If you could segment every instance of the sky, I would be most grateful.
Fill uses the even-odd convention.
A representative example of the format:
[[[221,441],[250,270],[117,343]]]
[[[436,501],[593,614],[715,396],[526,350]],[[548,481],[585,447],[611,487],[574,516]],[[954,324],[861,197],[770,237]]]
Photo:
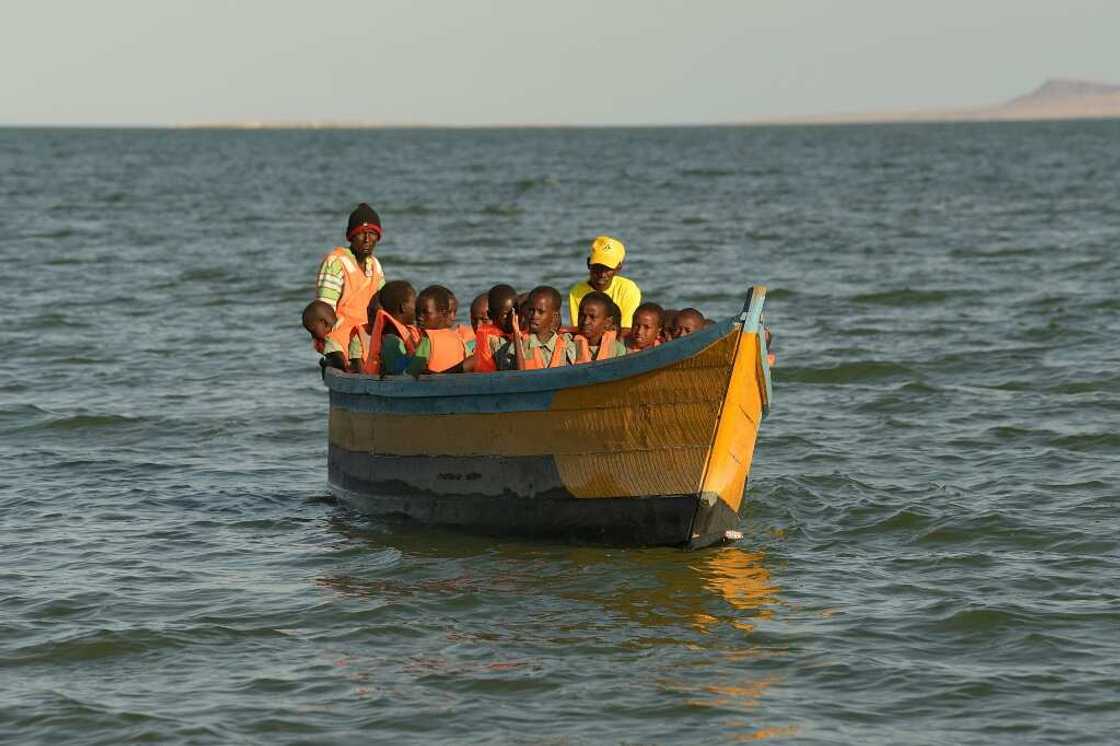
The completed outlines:
[[[1120,0],[371,0],[261,1],[257,0],[0,0],[0,125],[148,125],[331,122],[408,125],[579,125],[730,123],[775,117],[987,105],[1027,92],[1049,78],[1066,77],[1120,83]]]

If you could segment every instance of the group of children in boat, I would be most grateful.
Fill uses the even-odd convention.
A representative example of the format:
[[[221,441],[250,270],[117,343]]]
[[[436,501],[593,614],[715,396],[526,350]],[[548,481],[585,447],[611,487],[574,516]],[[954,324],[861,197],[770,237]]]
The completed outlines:
[[[326,367],[375,375],[420,374],[552,368],[602,360],[644,350],[701,329],[711,323],[696,308],[666,309],[655,303],[642,303],[639,285],[620,275],[626,250],[618,239],[601,235],[592,242],[587,260],[588,279],[572,286],[567,296],[573,327],[562,327],[563,298],[556,288],[542,285],[522,294],[508,284],[499,284],[472,299],[468,324],[457,323],[458,300],[450,288],[433,284],[418,291],[404,279],[386,282],[379,262],[371,254],[382,233],[379,215],[364,202],[351,214],[346,234],[351,246],[335,248],[320,265],[315,299],[303,311],[303,327],[310,333]]]

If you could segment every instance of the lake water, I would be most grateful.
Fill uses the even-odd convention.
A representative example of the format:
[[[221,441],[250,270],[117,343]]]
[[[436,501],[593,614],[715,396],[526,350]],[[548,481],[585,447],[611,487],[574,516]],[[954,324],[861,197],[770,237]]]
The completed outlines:
[[[363,741],[550,744],[730,742],[759,739],[801,744],[1114,743],[1120,730],[1120,298],[1120,120],[1082,123],[914,125],[788,128],[342,131],[0,130],[0,295],[5,313],[0,362],[0,740],[12,743],[349,743]],[[627,242],[626,270],[650,299],[723,317],[738,310],[748,284],[768,285],[767,321],[775,333],[774,409],[762,426],[739,543],[698,553],[525,544],[389,525],[345,512],[326,493],[326,394],[300,320],[320,256],[341,240],[348,212],[362,199],[380,209],[386,232],[378,253],[389,277],[448,284],[465,300],[496,282],[567,285],[581,278],[588,240],[605,231]]]

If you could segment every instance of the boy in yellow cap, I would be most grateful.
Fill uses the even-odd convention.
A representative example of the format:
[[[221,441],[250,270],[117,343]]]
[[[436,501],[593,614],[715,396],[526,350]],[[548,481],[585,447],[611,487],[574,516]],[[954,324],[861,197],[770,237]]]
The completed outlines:
[[[631,327],[633,314],[641,302],[641,291],[635,282],[618,274],[622,269],[625,252],[624,245],[618,239],[604,235],[595,238],[591,245],[587,263],[589,274],[588,280],[574,284],[569,291],[569,304],[570,316],[573,326],[577,322],[580,302],[584,296],[593,291],[603,292],[611,298],[621,310],[623,329]]]

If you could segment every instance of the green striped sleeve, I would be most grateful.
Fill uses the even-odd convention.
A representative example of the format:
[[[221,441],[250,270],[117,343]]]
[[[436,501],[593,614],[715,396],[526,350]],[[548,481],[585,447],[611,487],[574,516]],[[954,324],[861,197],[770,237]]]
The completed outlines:
[[[321,265],[316,282],[316,299],[326,302],[334,308],[341,296],[344,282],[344,269],[341,261],[336,255],[328,258]]]

